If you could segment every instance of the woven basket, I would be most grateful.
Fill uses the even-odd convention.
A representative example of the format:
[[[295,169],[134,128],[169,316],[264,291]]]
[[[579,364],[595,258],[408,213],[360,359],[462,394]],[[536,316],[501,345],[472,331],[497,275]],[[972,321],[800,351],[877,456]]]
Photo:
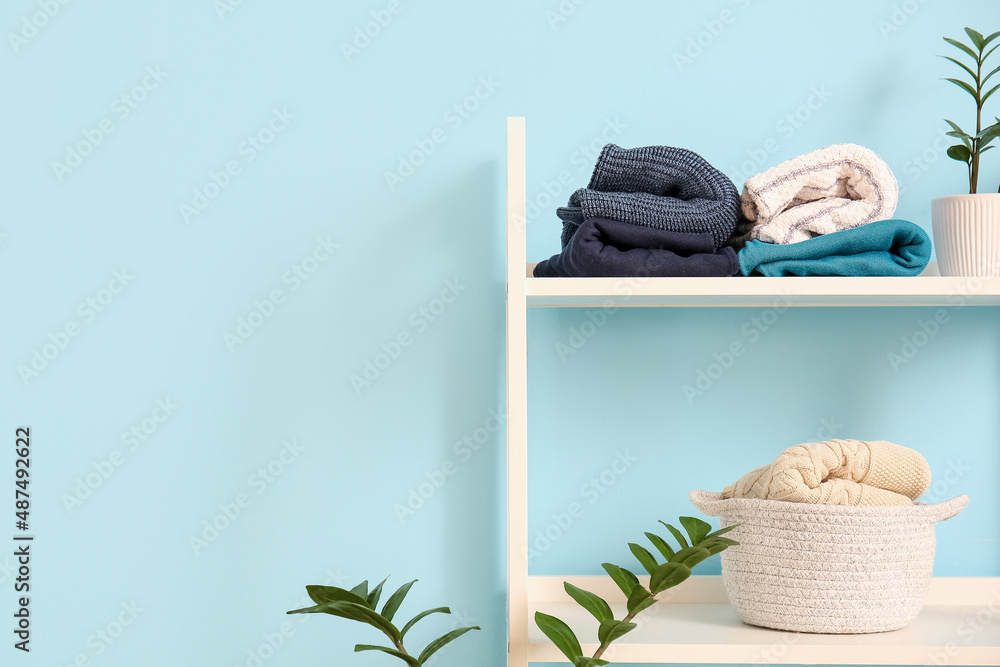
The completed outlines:
[[[744,622],[753,625],[789,631],[838,634],[883,632],[905,627],[920,612],[931,580],[935,547],[935,523],[956,516],[969,501],[965,495],[937,504],[917,503],[909,506],[873,507],[818,505],[759,499],[723,499],[721,494],[697,490],[690,493],[691,502],[706,515],[720,517],[721,525],[742,524],[727,535],[741,543],[721,553],[723,581],[732,605]]]

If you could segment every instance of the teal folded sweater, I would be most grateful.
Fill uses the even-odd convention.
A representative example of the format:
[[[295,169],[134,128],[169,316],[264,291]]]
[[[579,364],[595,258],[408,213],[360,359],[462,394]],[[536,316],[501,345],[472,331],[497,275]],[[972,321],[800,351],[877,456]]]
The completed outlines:
[[[923,229],[912,222],[894,219],[874,222],[850,229],[823,235],[794,244],[773,244],[757,240],[749,242],[738,255],[741,272],[745,275],[758,274],[766,276],[914,276],[922,272],[928,263],[931,255],[931,240]]]

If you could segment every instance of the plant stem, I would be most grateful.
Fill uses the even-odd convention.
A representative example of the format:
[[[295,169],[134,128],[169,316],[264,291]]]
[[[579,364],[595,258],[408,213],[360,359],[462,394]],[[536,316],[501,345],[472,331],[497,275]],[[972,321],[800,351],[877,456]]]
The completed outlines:
[[[983,51],[980,49],[980,55],[977,59],[977,74],[976,78],[977,90],[977,115],[976,134],[972,141],[973,147],[972,154],[970,180],[970,194],[976,194],[978,186],[980,148],[978,135],[982,130],[982,79]]]
[[[601,644],[595,653],[592,657],[596,659],[601,658],[606,650],[610,647],[610,642],[606,642]],[[627,623],[632,621],[638,612],[629,614],[621,621]]]

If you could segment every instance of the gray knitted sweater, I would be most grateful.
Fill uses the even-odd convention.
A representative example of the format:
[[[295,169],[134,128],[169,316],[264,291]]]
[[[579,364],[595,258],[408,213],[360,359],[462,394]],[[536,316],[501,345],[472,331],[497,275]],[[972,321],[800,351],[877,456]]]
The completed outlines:
[[[740,196],[731,180],[696,153],[682,148],[655,146],[625,149],[613,144],[607,144],[598,158],[589,186],[572,193],[568,206],[557,209],[557,216],[564,221],[562,244],[564,249],[581,223],[590,218],[604,218],[668,231],[711,234],[717,248],[721,248],[735,228],[740,215]]]

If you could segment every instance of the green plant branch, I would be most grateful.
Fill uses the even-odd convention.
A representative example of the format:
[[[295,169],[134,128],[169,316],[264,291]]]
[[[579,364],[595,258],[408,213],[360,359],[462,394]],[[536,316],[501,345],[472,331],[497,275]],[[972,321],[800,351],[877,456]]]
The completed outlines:
[[[986,50],[992,42],[1000,37],[1000,31],[987,36],[967,27],[965,31],[971,42],[971,47],[959,41],[945,37],[945,41],[973,59],[975,63],[975,70],[956,59],[949,56],[943,56],[948,60],[957,65],[971,78],[972,83],[952,78],[945,79],[961,88],[976,100],[976,129],[974,135],[968,134],[952,121],[947,121],[952,128],[948,135],[960,139],[962,143],[949,148],[946,154],[953,159],[966,163],[969,177],[969,194],[977,194],[981,155],[992,147],[988,145],[1000,135],[1000,117],[997,123],[984,129],[982,125],[982,113],[986,102],[1000,86],[986,90],[986,83],[1000,70],[1000,66],[984,75],[983,67],[989,57],[998,47]]]
[[[629,543],[629,549],[649,575],[649,588],[644,587],[630,570],[608,563],[602,563],[603,567],[626,597],[627,615],[620,621],[615,619],[609,604],[597,595],[564,581],[564,587],[568,595],[599,621],[598,647],[592,657],[583,656],[581,644],[572,629],[564,621],[539,611],[535,613],[535,623],[575,667],[599,667],[610,663],[602,658],[612,643],[638,627],[632,621],[643,611],[655,604],[660,593],[680,584],[690,576],[694,567],[711,556],[739,543],[722,535],[737,527],[731,526],[711,532],[710,524],[693,517],[681,517],[680,522],[687,533],[688,539],[675,527],[660,521],[677,541],[679,548],[675,550],[666,539],[653,533],[644,533],[665,561],[661,563],[647,548],[635,543]]]
[[[306,586],[307,593],[316,606],[285,612],[289,614],[310,613],[323,613],[367,624],[381,631],[390,641],[393,647],[359,644],[355,646],[355,652],[370,651],[379,651],[401,659],[410,667],[421,667],[439,650],[467,632],[480,629],[477,625],[452,630],[430,642],[417,657],[407,652],[403,644],[403,638],[416,623],[432,614],[441,613],[450,614],[448,607],[440,607],[424,611],[416,615],[399,630],[392,622],[396,612],[415,581],[405,584],[392,594],[379,612],[377,608],[385,579],[370,592],[367,580],[349,591],[337,587],[323,586]]]

